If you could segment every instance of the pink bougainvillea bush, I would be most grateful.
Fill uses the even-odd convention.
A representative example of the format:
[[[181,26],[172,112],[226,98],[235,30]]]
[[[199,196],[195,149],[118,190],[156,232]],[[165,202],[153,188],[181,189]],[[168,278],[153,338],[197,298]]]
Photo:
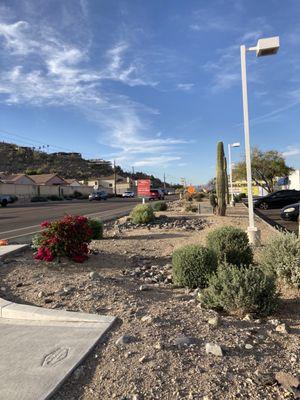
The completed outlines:
[[[46,221],[41,224],[42,231],[33,239],[33,247],[36,251],[35,255],[35,259],[51,262],[62,257],[67,257],[76,262],[83,263],[88,257],[88,245],[93,239],[94,233],[90,226],[90,220],[83,216],[77,216],[67,215],[59,220],[51,222]]]

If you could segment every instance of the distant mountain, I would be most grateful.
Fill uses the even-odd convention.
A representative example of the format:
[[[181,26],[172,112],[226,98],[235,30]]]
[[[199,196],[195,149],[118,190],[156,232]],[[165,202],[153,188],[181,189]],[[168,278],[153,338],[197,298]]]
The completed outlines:
[[[83,158],[80,153],[69,153],[65,152],[51,153],[42,152],[31,148],[4,142],[0,142],[0,172],[9,174],[20,173],[36,174],[47,173],[56,173],[60,175],[64,178],[74,178],[78,180],[86,180],[90,178],[104,176],[113,174],[113,169],[110,163],[102,160],[87,160]],[[162,182],[157,178],[150,176],[153,186],[158,187],[162,186]],[[137,172],[133,175],[135,179],[141,179],[150,177],[142,172]],[[118,165],[116,168],[118,174],[125,177],[132,176],[130,173],[124,172]]]

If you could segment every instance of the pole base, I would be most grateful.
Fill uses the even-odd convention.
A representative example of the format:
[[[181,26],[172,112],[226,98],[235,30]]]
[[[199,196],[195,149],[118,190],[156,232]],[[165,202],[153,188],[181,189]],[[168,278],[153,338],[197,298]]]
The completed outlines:
[[[249,241],[249,243],[256,247],[261,245],[261,231],[256,227],[248,227],[247,229],[247,233]]]

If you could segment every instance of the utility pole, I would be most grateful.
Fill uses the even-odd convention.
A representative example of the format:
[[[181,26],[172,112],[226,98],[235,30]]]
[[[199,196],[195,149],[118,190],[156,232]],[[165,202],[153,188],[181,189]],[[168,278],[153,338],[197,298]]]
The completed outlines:
[[[116,178],[116,166],[115,159],[113,163],[114,171],[114,193],[115,197],[117,196],[116,183],[117,179]]]
[[[163,182],[164,185],[164,189],[166,189],[166,185],[165,172],[164,174],[164,179],[163,177],[164,181],[163,180],[164,184]]]

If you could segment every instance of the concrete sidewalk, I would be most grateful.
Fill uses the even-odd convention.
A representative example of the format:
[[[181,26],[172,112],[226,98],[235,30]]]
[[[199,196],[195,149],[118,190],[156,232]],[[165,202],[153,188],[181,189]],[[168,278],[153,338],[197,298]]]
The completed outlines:
[[[77,366],[114,322],[114,317],[46,309],[13,303],[0,298],[0,377],[1,383],[0,400],[41,400],[48,399]]]

